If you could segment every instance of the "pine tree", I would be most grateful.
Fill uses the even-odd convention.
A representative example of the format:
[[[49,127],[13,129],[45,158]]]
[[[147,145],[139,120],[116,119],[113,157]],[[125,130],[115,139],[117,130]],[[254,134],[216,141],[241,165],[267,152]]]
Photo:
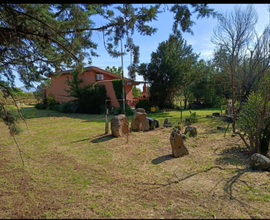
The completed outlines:
[[[23,4],[1,3],[0,6],[0,79],[8,81],[10,86],[14,88],[15,72],[19,75],[20,79],[26,87],[30,87],[33,82],[40,82],[46,75],[55,72],[55,68],[63,69],[76,67],[77,71],[82,72],[84,64],[83,60],[88,57],[91,65],[91,57],[99,55],[96,52],[97,44],[93,42],[91,36],[94,31],[102,32],[104,39],[104,44],[108,52],[113,58],[121,55],[119,48],[119,42],[125,39],[125,48],[133,53],[133,60],[132,65],[128,67],[131,78],[135,79],[135,69],[139,62],[139,48],[133,41],[132,36],[136,32],[142,35],[151,35],[155,33],[157,29],[150,26],[148,23],[157,19],[157,15],[163,11],[160,10],[161,5],[139,5],[125,4],[121,5],[117,4]],[[173,25],[173,31],[180,29],[192,33],[191,27],[194,23],[191,19],[192,12],[193,13],[198,13],[198,18],[217,14],[205,4],[185,4],[176,4],[166,9],[175,14],[175,21]],[[93,16],[99,16],[102,20],[104,25],[97,27],[93,21]],[[2,91],[9,88],[0,84]],[[4,105],[3,101],[0,105]]]
[[[187,86],[191,81],[197,79],[197,72],[195,67],[197,63],[198,54],[192,52],[192,46],[187,44],[187,43],[178,31],[176,34],[171,34],[168,40],[160,43],[156,51],[151,54],[151,62],[147,64],[143,63],[138,68],[138,74],[143,76],[145,80],[151,83],[150,91],[152,99],[155,98],[158,103],[158,107],[164,108],[167,102],[170,106],[172,104],[173,98],[179,91]]]

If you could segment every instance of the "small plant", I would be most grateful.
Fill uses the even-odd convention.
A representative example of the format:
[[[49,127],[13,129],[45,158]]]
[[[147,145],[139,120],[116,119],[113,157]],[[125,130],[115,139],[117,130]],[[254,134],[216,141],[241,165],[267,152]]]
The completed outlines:
[[[189,122],[193,123],[197,122],[198,118],[196,114],[196,112],[194,112],[192,113],[189,109],[190,115],[188,119]]]
[[[142,204],[144,208],[147,208],[148,207],[147,202],[146,204],[143,200]]]
[[[155,202],[153,204],[152,202],[152,207],[155,208],[156,208],[158,204]]]
[[[173,128],[177,128],[180,132],[183,128],[183,126],[182,122],[178,122],[176,126]]]

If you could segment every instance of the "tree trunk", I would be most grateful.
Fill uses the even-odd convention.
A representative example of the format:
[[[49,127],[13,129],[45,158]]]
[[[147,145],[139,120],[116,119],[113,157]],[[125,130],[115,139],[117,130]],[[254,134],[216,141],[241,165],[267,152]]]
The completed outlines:
[[[184,109],[187,109],[187,98],[188,97],[184,96]]]

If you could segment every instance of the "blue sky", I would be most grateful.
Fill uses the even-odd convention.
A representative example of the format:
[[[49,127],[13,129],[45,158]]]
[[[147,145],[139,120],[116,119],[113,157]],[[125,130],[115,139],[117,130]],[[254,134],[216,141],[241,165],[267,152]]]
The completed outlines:
[[[152,52],[156,51],[159,44],[163,41],[167,40],[169,36],[172,32],[173,16],[168,10],[158,15],[157,21],[153,21],[150,25],[158,29],[154,35],[150,36],[142,36],[136,33],[133,36],[133,42],[140,47],[140,63],[146,63],[150,62]],[[195,23],[192,28],[194,35],[188,33],[184,33],[183,36],[188,44],[192,45],[193,52],[201,54],[199,59],[211,59],[211,55],[214,49],[215,45],[211,43],[211,38],[213,35],[213,29],[217,23],[217,20],[212,18],[206,18],[196,19],[196,16],[193,16]],[[111,67],[113,66],[117,67],[121,66],[121,57],[117,58],[113,58],[109,56],[104,47],[102,33],[98,32],[94,32],[92,36],[94,42],[98,43],[98,48],[96,52],[101,56],[97,57],[92,57],[92,65],[105,69],[107,65]],[[256,30],[260,33],[268,22],[269,18],[266,4],[254,4],[255,7],[259,16],[259,19],[256,28]],[[214,8],[216,11],[221,12],[232,11],[236,4],[209,4],[209,8]],[[130,63],[130,55],[128,54],[123,57],[124,75],[126,78],[128,75],[127,67]],[[96,20],[96,26],[98,27],[102,25],[102,21]],[[140,76],[136,76],[136,80],[141,81],[144,79]],[[22,84],[16,79],[16,86],[20,87]],[[143,87],[140,84],[139,88]],[[244,6],[246,4],[240,4]]]
[[[134,34],[133,41],[135,44],[140,46],[140,63],[149,63],[151,58],[151,53],[156,50],[159,44],[163,41],[167,40],[172,32],[173,14],[168,11],[165,12],[160,14],[159,13],[157,21],[152,22],[151,25],[159,30],[154,35],[150,36],[141,36],[138,34]],[[217,20],[212,18],[206,18],[196,19],[196,15],[193,16],[195,23],[192,28],[194,35],[188,33],[184,33],[183,36],[188,44],[192,45],[193,52],[200,53],[200,59],[205,59],[203,60],[211,59],[211,55],[214,49],[215,45],[211,43],[211,38],[213,35],[213,28],[217,25]],[[107,53],[103,46],[102,33],[93,33],[93,39],[99,44],[97,52],[101,57],[92,57],[92,65],[97,66],[101,68],[105,68],[107,66],[117,66],[115,67],[121,66],[121,58],[111,58]],[[256,28],[257,32],[261,32],[269,20],[267,8],[267,4],[254,4],[255,7],[259,16],[259,19]],[[225,13],[233,10],[236,4],[209,4],[209,7],[214,9],[219,12]],[[127,77],[128,75],[127,67],[130,65],[130,54],[123,56],[124,70],[124,76]],[[141,81],[144,79],[140,76],[136,76],[136,80]],[[98,26],[102,24],[100,21],[95,24]],[[245,7],[245,4],[240,4]],[[141,88],[142,84],[138,87]]]

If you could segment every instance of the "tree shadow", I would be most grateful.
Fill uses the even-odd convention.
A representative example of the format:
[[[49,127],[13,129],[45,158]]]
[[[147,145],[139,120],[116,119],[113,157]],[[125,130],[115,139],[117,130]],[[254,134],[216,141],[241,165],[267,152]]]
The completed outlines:
[[[250,162],[249,152],[247,148],[244,146],[239,145],[241,144],[232,144],[232,146],[228,148],[224,149],[222,149],[218,154],[222,157],[217,158],[216,160],[216,164],[221,165],[226,165],[245,166],[249,166]],[[216,148],[215,152],[217,150]]]
[[[234,188],[238,188],[240,183],[248,187],[252,187],[251,183],[245,180],[240,178],[247,173],[259,173],[263,172],[259,170],[254,170],[250,167],[250,163],[249,156],[247,151],[244,147],[233,145],[232,147],[222,150],[218,153],[221,157],[216,159],[216,163],[212,166],[203,170],[194,172],[182,177],[180,177],[175,174],[175,177],[172,179],[168,179],[167,183],[151,182],[134,182],[135,184],[139,184],[147,186],[147,190],[155,190],[164,187],[182,182],[195,176],[203,173],[207,173],[214,169],[218,169],[222,171],[228,172],[232,174],[228,179],[223,177],[218,181],[214,187],[210,189],[208,193],[210,193],[215,190],[218,185],[223,181],[223,185],[222,187],[224,192],[228,195],[229,199],[237,201],[246,211],[248,214],[248,209],[252,208],[252,206],[246,202],[241,200],[238,194],[241,192]],[[171,154],[169,155],[162,156],[152,160],[152,164],[158,164],[163,162],[174,158]],[[226,165],[233,165],[236,167],[227,167]],[[224,168],[218,165],[225,165]],[[237,166],[242,166],[241,168]]]
[[[175,158],[171,155],[173,154],[169,154],[167,155],[161,156],[157,158],[152,160],[151,162],[156,165],[157,164],[159,164],[165,161],[170,160]]]
[[[75,113],[65,113],[53,110],[37,109],[35,109],[34,105],[33,107],[25,106],[21,106],[20,108],[21,113],[25,119],[41,118],[48,117],[66,117],[71,118],[85,120],[81,122],[105,122],[105,118],[104,114],[95,114]]]

